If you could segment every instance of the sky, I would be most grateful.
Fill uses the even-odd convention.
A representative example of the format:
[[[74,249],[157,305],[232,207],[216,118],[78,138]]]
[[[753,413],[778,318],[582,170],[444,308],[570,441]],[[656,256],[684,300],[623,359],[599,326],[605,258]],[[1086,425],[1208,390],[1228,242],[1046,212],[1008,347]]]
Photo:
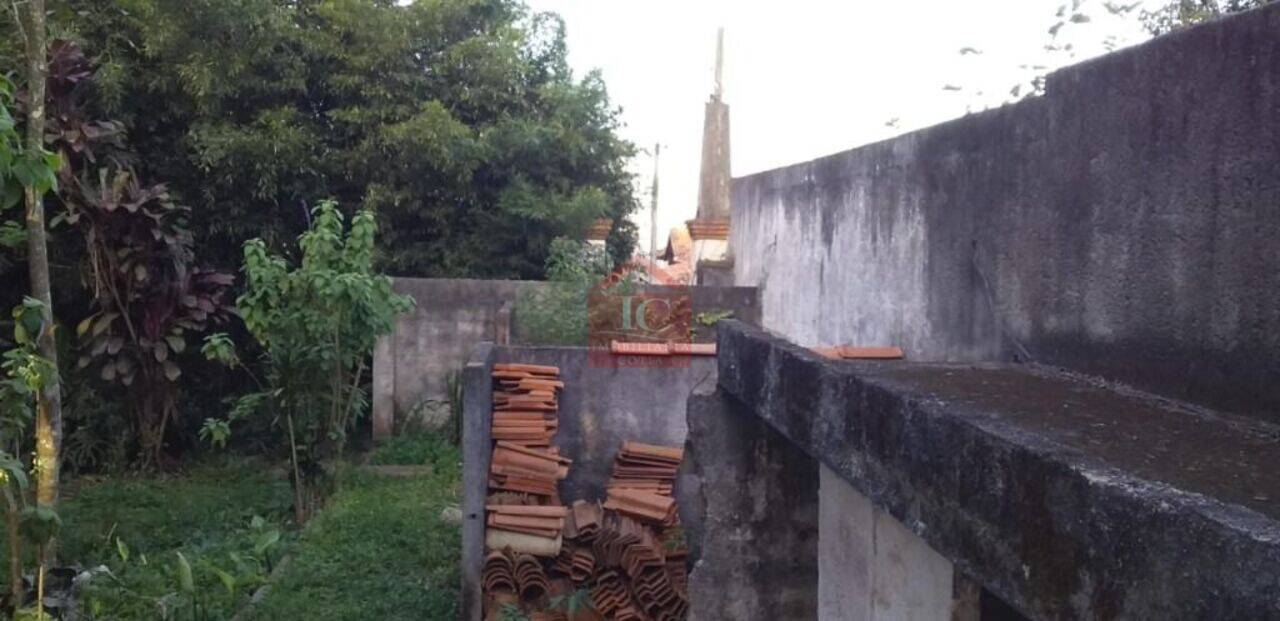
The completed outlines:
[[[633,217],[640,228],[640,248],[648,249],[650,186],[654,174],[653,145],[661,142],[658,245],[664,246],[669,229],[695,215],[704,105],[712,90],[717,27],[725,27],[725,96],[731,115],[732,172],[735,177],[821,157],[1008,102],[1015,84],[1027,88],[1034,75],[1106,52],[1105,41],[1122,47],[1145,39],[1135,10],[1123,17],[1112,15],[1096,0],[526,0],[533,10],[557,12],[565,19],[571,65],[577,75],[600,69],[613,102],[622,108],[623,136],[646,150],[631,163],[644,210]],[[1056,40],[1049,34],[1061,5],[1075,1],[1089,22],[1073,23],[1069,5]],[[1072,50],[1046,51],[1048,43]]]

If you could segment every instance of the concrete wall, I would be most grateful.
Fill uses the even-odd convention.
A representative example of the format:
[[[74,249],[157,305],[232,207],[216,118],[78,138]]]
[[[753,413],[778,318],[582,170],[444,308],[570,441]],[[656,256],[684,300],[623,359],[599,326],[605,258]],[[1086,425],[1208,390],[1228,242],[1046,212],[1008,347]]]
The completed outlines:
[[[393,333],[380,339],[375,349],[373,369],[373,436],[375,440],[390,436],[411,412],[423,417],[429,425],[444,423],[441,419],[449,414],[448,376],[462,369],[477,344],[487,342],[520,344],[529,342],[512,307],[520,297],[544,285],[534,281],[463,280],[396,278],[393,285],[397,292],[411,297],[418,303],[414,310],[398,318]],[[670,296],[689,296],[693,313],[733,310],[735,318],[759,326],[760,310],[756,289],[749,287],[647,287],[644,291]],[[714,328],[697,325],[696,340],[714,341]]]
[[[955,574],[954,565],[923,542],[913,533],[825,466],[820,466],[818,561],[818,620],[826,621],[952,620]]]
[[[686,487],[682,492],[681,518],[689,537],[693,567],[689,577],[690,621],[766,621],[815,619],[817,612],[818,554],[818,463],[771,428],[740,403],[712,386],[704,386],[688,400],[689,436],[684,466],[691,479],[701,483],[700,489]]]
[[[759,285],[764,309],[763,325],[806,345],[841,343],[902,345],[911,359],[957,361],[1026,359],[1120,381],[1172,397],[1275,421],[1280,419],[1280,180],[1280,9],[1280,4],[1192,29],[1052,74],[1044,96],[825,158],[734,180],[731,236],[737,285]]]
[[[495,347],[482,343],[475,351],[464,373],[463,456],[463,526],[462,583],[463,619],[480,619],[479,576],[483,559],[483,510],[491,452],[491,370],[494,363],[512,362],[559,366],[565,386],[559,401],[559,428],[555,441],[562,454],[574,460],[568,477],[558,488],[566,505],[577,499],[602,499],[614,458],[623,439],[662,445],[683,446],[688,432],[685,412],[686,402],[697,386],[715,386],[717,362],[711,357],[686,358],[687,364],[648,368],[616,368],[599,362],[587,348],[533,347]],[[698,492],[697,478],[685,471],[677,482],[677,501],[682,504],[696,502],[690,496]]]
[[[416,309],[397,318],[393,333],[380,338],[375,349],[373,367],[373,435],[376,440],[391,435],[398,416],[402,418],[416,408],[447,412],[448,391],[447,376],[461,370],[477,344],[486,341],[506,342],[511,304],[524,292],[540,284],[529,281],[471,280],[396,278],[393,282],[394,291],[415,299]]]

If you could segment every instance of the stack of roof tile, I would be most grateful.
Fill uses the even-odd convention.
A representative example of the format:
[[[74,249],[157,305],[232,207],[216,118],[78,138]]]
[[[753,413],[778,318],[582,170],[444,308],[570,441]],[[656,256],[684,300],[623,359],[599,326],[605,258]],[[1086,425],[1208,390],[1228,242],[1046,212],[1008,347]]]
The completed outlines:
[[[494,382],[492,435],[495,441],[490,466],[488,515],[486,521],[486,545],[492,550],[510,549],[515,552],[554,558],[562,546],[562,533],[568,508],[560,506],[557,483],[568,475],[571,460],[562,457],[551,442],[558,427],[558,396],[563,387],[557,367],[525,364],[496,364],[492,374]]]
[[[620,513],[609,511],[605,515],[591,548],[596,562],[590,590],[595,608],[609,619],[646,619],[675,621],[684,618],[688,609],[687,595],[682,584],[678,586],[672,579],[670,565],[677,562],[683,564],[686,553],[683,548],[669,549],[655,527]]]
[[[564,386],[558,377],[559,369],[552,366],[517,364],[496,364],[492,373],[495,383],[492,435],[495,440],[502,440],[529,447],[550,448],[552,439],[558,427],[558,393]]]
[[[549,579],[540,562],[533,555],[521,554],[516,556],[514,566],[514,574],[521,599],[527,602],[535,601],[548,593],[549,589]]]
[[[484,591],[491,594],[504,593],[513,594],[517,591],[514,570],[514,565],[511,559],[504,551],[492,551],[486,556],[483,567],[481,577],[482,586]]]
[[[677,472],[683,457],[683,450],[676,447],[665,447],[625,441],[615,460],[613,474],[607,485],[608,497],[604,507],[628,515],[637,519],[665,526],[675,525],[676,520],[676,502],[671,496]]]

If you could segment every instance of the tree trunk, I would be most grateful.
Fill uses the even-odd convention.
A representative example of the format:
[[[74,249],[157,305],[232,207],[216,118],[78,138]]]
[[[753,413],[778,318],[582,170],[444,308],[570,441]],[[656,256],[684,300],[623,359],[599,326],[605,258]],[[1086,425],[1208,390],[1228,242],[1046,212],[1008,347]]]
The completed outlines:
[[[13,492],[6,490],[5,494],[6,502],[5,523],[8,542],[8,557],[9,585],[8,585],[13,612],[21,608],[24,602],[25,594],[25,586],[22,574],[22,542],[19,530],[19,506]]]
[[[46,327],[39,340],[39,352],[51,365],[50,377],[43,378],[43,388],[38,396],[35,428],[36,454],[35,458],[36,500],[38,506],[56,509],[59,493],[60,452],[62,436],[62,420],[60,386],[51,297],[43,197],[30,187],[25,192],[28,241],[28,264],[32,296],[43,302],[43,320]],[[45,0],[27,0],[26,25],[27,86],[29,95],[28,117],[26,128],[26,149],[33,154],[44,148],[45,108],[45,88],[47,76]],[[55,546],[52,540],[42,555],[46,565],[55,557]]]

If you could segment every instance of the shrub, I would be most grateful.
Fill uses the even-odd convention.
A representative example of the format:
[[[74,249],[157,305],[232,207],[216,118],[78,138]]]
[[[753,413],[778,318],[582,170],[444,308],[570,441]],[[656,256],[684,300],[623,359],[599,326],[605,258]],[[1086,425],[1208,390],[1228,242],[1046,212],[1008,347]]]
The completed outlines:
[[[255,238],[244,245],[244,269],[248,289],[237,301],[238,312],[262,350],[260,391],[238,398],[226,420],[208,419],[200,435],[214,444],[225,443],[236,420],[261,412],[270,412],[288,447],[293,473],[296,518],[305,519],[311,482],[324,476],[320,461],[342,450],[347,431],[368,406],[363,384],[368,360],[377,337],[390,331],[394,316],[411,308],[411,299],[393,293],[390,279],[372,272],[375,224],[371,211],[358,212],[345,236],[343,218],[334,202],[325,202],[315,209],[313,226],[300,237],[301,263],[293,267],[285,257],[269,255],[264,242]],[[205,355],[234,367],[241,365],[229,338],[220,333],[206,339]]]

